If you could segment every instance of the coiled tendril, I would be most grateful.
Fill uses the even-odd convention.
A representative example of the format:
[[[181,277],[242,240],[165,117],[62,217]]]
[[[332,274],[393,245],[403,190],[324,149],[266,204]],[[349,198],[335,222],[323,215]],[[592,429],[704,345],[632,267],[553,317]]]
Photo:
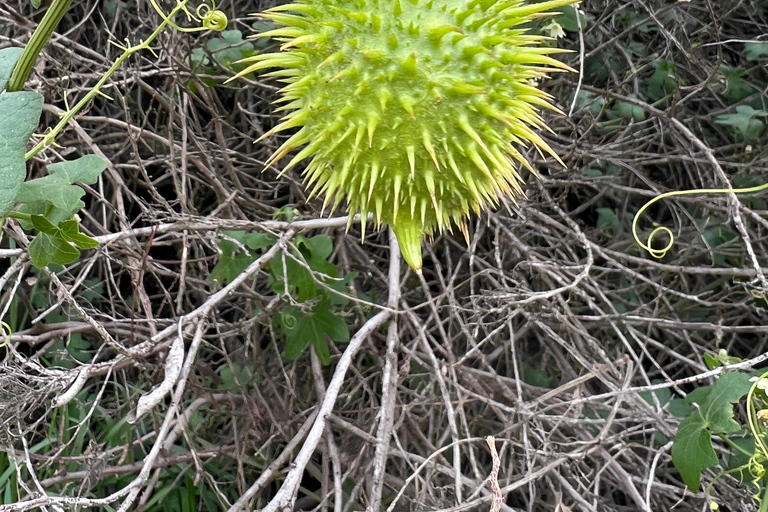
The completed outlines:
[[[9,343],[11,339],[12,331],[10,325],[3,321],[0,321],[0,337],[3,339],[0,339],[0,347],[4,347]]]
[[[198,6],[193,15],[186,7],[187,0],[177,0],[177,6],[180,6],[187,16],[188,20],[197,22],[202,26],[186,28],[178,25],[166,16],[155,0],[150,0],[151,4],[160,16],[165,20],[168,25],[181,32],[195,32],[209,30],[220,32],[226,29],[228,22],[226,14],[222,11],[216,9],[215,1],[211,0],[210,5],[203,3]]]
[[[659,259],[664,257],[674,244],[674,236],[671,230],[664,226],[658,226],[650,232],[645,243],[642,242],[638,234],[637,224],[639,219],[642,215],[650,206],[659,201],[669,197],[699,194],[743,194],[759,192],[768,189],[768,183],[752,187],[737,189],[699,189],[678,191],[674,191],[663,193],[655,197],[646,203],[639,209],[632,222],[632,234],[637,244],[654,258]],[[659,232],[668,234],[668,243],[662,249],[654,249],[652,246],[653,239]]]
[[[215,2],[212,1],[210,7],[206,4],[201,4],[197,7],[196,12],[197,17],[201,20],[204,28],[215,31],[220,32],[226,29],[228,22],[226,14],[222,11],[215,9]]]

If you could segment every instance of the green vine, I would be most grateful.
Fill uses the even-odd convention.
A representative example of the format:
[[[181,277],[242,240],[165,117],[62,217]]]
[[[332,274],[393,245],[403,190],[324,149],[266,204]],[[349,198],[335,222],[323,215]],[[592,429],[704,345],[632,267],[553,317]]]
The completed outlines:
[[[62,116],[58,124],[44,135],[40,141],[29,151],[25,155],[25,161],[31,159],[46,147],[54,142],[59,133],[66,127],[70,120],[101,92],[102,88],[120,66],[133,54],[143,50],[151,50],[151,44],[164,29],[168,26],[183,32],[194,32],[206,30],[223,31],[227,25],[227,18],[224,12],[215,9],[215,4],[212,0],[210,8],[207,4],[198,5],[195,16],[185,7],[189,0],[178,0],[175,8],[166,16],[154,0],[149,0],[163,20],[157,28],[144,40],[136,45],[122,46],[116,43],[112,43],[123,51],[123,52],[90,91],[72,108],[67,110]],[[181,27],[171,20],[180,12],[184,12],[189,19],[201,24],[199,27],[187,28]]]
[[[6,92],[14,92],[22,90],[41,51],[50,38],[53,32],[71,5],[72,0],[54,0],[46,12],[42,20],[31,37],[16,65],[6,87]]]

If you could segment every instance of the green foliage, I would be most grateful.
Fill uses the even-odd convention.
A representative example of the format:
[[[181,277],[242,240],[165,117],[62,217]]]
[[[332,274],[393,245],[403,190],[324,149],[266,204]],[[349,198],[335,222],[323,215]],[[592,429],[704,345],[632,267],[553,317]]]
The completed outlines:
[[[737,141],[742,140],[751,141],[757,139],[765,133],[766,125],[765,117],[768,116],[768,111],[755,109],[748,105],[738,105],[734,113],[728,114],[722,114],[717,116],[715,122],[721,125],[731,127],[733,130]]]
[[[577,8],[571,5],[568,6],[565,6],[558,9],[561,13],[553,18],[565,30],[571,32],[577,32],[579,29],[579,22],[583,31],[588,28],[588,20],[586,14],[578,9],[579,20],[577,22]]]
[[[551,389],[555,387],[555,379],[548,373],[544,370],[535,368],[524,361],[521,366],[522,372],[522,378],[524,382],[530,385],[545,388]]]
[[[654,73],[646,80],[645,84],[646,96],[654,102],[659,100],[672,93],[677,85],[677,68],[674,62],[667,60],[652,61],[651,65],[654,69]]]
[[[614,209],[602,207],[596,209],[598,216],[596,224],[596,228],[601,228],[608,229],[616,233],[620,226],[620,221]]]
[[[11,48],[5,48],[0,50],[0,91],[4,90],[10,77],[14,67],[19,58],[23,52],[22,48],[9,47]]]
[[[293,248],[281,257],[275,257],[265,265],[269,272],[269,283],[274,293],[285,296],[291,304],[282,308],[274,321],[276,329],[285,339],[284,355],[289,359],[296,359],[311,345],[324,365],[331,362],[327,338],[342,343],[350,341],[350,333],[347,324],[340,316],[339,308],[346,304],[346,286],[356,275],[351,273],[339,279],[337,267],[328,260],[333,250],[333,241],[328,235],[316,235],[312,237],[297,235],[293,241]],[[224,237],[219,243],[220,256],[210,275],[211,281],[223,283],[233,280],[258,257],[260,250],[272,246],[277,240],[273,235],[229,231],[223,233]],[[292,207],[284,211],[293,216]]]
[[[212,67],[215,63],[225,68],[238,72],[246,67],[241,64],[236,64],[237,61],[254,55],[256,47],[252,42],[243,39],[241,30],[226,30],[220,33],[220,37],[209,39],[204,48],[198,47],[193,49],[190,58],[191,65],[194,72],[199,73],[217,73],[216,69]]]
[[[680,424],[672,449],[672,461],[686,484],[693,491],[697,493],[700,487],[701,475],[703,470],[717,465],[719,461],[712,444],[712,435],[726,435],[742,432],[742,427],[734,418],[733,404],[741,400],[749,391],[752,386],[749,375],[735,372],[722,374],[715,384],[698,388],[688,395],[685,401],[692,407],[691,412]]]
[[[752,61],[757,60],[764,57],[768,57],[768,42],[753,42],[749,43],[746,43],[744,47],[745,56],[747,60]]]
[[[228,231],[223,233],[224,237],[219,243],[220,257],[210,275],[211,281],[222,283],[230,282],[246,269],[255,259],[254,254],[261,249],[272,246],[278,240],[274,235]]]
[[[347,324],[332,311],[330,300],[326,297],[310,308],[309,312],[305,313],[300,307],[285,307],[276,322],[286,340],[285,355],[288,359],[297,359],[310,344],[324,365],[330,364],[331,360],[326,336],[338,342],[347,343],[350,339],[350,333]]]
[[[0,95],[0,216],[6,216],[11,210],[16,200],[17,195],[26,175],[25,152],[27,142],[38,125],[43,105],[43,97],[39,93],[22,91],[4,94]]]
[[[726,88],[723,94],[732,104],[737,103],[757,92],[757,90],[744,79],[745,74],[745,70],[739,67],[733,68],[724,64],[720,66],[720,70],[726,83]]]
[[[9,215],[18,219],[25,229],[35,229],[38,233],[28,248],[33,265],[39,268],[52,264],[68,264],[79,258],[79,249],[89,249],[98,246],[96,241],[80,232],[78,221],[72,217],[86,205],[81,199],[86,192],[74,183],[94,184],[107,165],[105,161],[93,155],[85,156],[79,159],[48,165],[48,176],[24,182],[26,172],[25,151],[28,140],[38,126],[43,104],[43,96],[34,92],[19,91],[0,94],[0,218]],[[22,53],[22,49],[11,48],[0,51],[0,89],[5,87],[15,64]]]
[[[94,184],[108,165],[104,160],[94,155],[87,155],[76,160],[52,164],[47,167],[49,175],[25,182],[20,187],[15,201],[20,205],[16,213],[22,216],[21,225],[27,229],[34,228],[38,233],[28,248],[33,263],[38,269],[52,264],[64,265],[75,261],[79,256],[79,249],[91,249],[99,245],[96,241],[80,232],[78,221],[73,216],[86,205],[81,199],[86,191],[74,183]]]

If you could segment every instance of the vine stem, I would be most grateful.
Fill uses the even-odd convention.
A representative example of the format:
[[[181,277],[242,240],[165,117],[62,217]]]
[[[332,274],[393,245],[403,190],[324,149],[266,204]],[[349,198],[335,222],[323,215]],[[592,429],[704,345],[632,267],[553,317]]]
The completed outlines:
[[[46,12],[42,20],[33,33],[22,54],[14,68],[6,87],[6,92],[14,92],[22,90],[40,53],[65,14],[71,6],[72,0],[54,0]]]
[[[66,111],[57,125],[47,133],[43,137],[24,157],[27,162],[46,147],[54,142],[56,137],[66,126],[72,118],[100,93],[102,88],[120,66],[133,54],[146,49],[151,50],[150,45],[159,34],[170,24],[173,17],[184,9],[188,0],[180,0],[167,17],[163,15],[163,20],[153,32],[143,41],[137,45],[126,47],[117,46],[123,49],[123,53],[112,65],[101,78],[81,100],[72,108]],[[70,4],[71,0],[54,0],[54,5],[58,2]]]

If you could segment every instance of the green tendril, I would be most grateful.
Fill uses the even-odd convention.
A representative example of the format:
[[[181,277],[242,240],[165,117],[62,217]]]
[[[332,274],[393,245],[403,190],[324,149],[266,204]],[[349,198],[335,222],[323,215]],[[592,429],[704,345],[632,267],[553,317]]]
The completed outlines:
[[[215,9],[215,4],[212,0],[210,8],[207,4],[202,4],[197,7],[196,12],[197,17],[199,17],[202,22],[204,28],[215,31],[220,32],[226,29],[228,22],[228,18],[224,12]]]
[[[672,232],[669,228],[663,226],[659,226],[652,230],[644,244],[638,234],[637,224],[639,219],[650,206],[659,201],[670,197],[687,195],[704,194],[745,194],[759,192],[768,189],[768,183],[760,185],[752,187],[737,189],[700,189],[677,191],[673,191],[660,194],[649,201],[642,206],[634,217],[632,224],[632,234],[637,244],[654,258],[659,259],[663,258],[674,245],[674,236]],[[660,232],[668,234],[668,243],[662,249],[654,249],[652,246],[653,239]]]
[[[3,321],[0,321],[0,347],[4,347],[10,343],[12,332],[12,330],[9,324]]]
[[[149,0],[156,11],[169,26],[181,32],[189,33],[210,30],[220,32],[226,29],[228,22],[226,14],[222,11],[216,9],[215,1],[211,0],[210,6],[204,3],[199,5],[196,10],[194,15],[186,7],[186,2],[181,2],[177,0],[177,8],[180,8],[186,15],[188,20],[201,24],[201,26],[195,27],[181,27],[171,20],[162,10],[155,0]]]

